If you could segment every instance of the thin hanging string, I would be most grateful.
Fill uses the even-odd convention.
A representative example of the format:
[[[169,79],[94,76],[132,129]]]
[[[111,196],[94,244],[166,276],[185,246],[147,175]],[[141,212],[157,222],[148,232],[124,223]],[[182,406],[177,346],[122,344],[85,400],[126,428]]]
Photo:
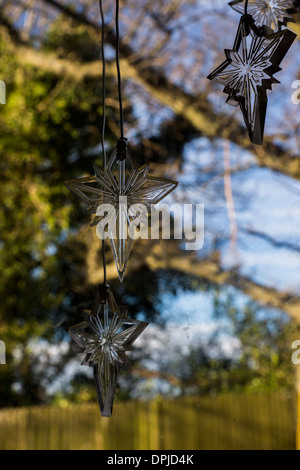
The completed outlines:
[[[124,137],[124,119],[123,114],[122,93],[122,83],[121,79],[120,62],[120,42],[119,21],[119,11],[120,9],[119,4],[119,0],[116,0],[116,62],[118,78],[118,88],[119,98],[120,120],[120,125],[121,139],[125,138]]]
[[[107,283],[106,260],[105,244],[105,240],[103,238],[102,243],[102,249],[103,267],[103,284],[106,285]]]
[[[105,136],[106,114],[106,71],[105,50],[104,46],[105,38],[105,23],[103,9],[102,0],[99,0],[100,12],[101,16],[102,28],[102,37],[101,41],[102,43],[101,47],[102,61],[102,67],[103,65],[102,74],[102,127],[101,140],[103,159],[103,165],[105,169],[107,163],[106,159],[105,142],[104,143]]]
[[[247,17],[248,13],[248,1],[250,0],[245,0],[245,14]]]
[[[106,74],[105,51],[104,47],[105,37],[105,23],[102,2],[102,0],[99,0],[100,11],[102,26],[102,40],[101,38],[102,43],[101,47],[102,61],[102,67],[103,65],[102,74],[102,93],[103,91],[102,98],[102,125],[101,140],[103,159],[103,166],[105,170],[107,162],[105,147],[105,135],[106,113]],[[105,238],[102,241],[102,248],[103,270],[103,276],[104,280],[103,282],[105,286],[107,282],[106,258],[105,245]]]

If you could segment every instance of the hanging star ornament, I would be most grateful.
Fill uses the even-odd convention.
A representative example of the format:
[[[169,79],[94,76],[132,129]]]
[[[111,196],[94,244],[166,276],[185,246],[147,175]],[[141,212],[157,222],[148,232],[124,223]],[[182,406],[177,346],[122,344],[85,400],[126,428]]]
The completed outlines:
[[[256,27],[251,15],[244,15],[241,19],[234,45],[232,50],[225,50],[226,59],[208,78],[224,86],[224,93],[229,95],[227,103],[241,108],[251,141],[256,144],[261,145],[263,140],[267,106],[267,91],[272,89],[273,83],[281,83],[272,76],[281,70],[279,66],[296,37],[296,35],[287,29],[277,33],[266,27]]]
[[[251,15],[254,21],[257,26],[266,26],[270,28],[275,32],[280,31],[282,24],[286,26],[288,22],[296,22],[290,15],[299,11],[300,4],[300,0],[249,0],[247,8],[248,15]],[[235,0],[229,3],[229,4],[233,9],[242,14],[245,12],[245,0]]]
[[[133,344],[149,324],[148,323],[130,319],[127,318],[127,307],[118,307],[108,285],[98,288],[96,298],[91,312],[85,312],[86,316],[86,321],[72,327],[67,331],[70,335],[83,350],[85,355],[82,364],[92,367],[94,371],[94,378],[101,415],[109,418],[112,414],[114,397],[119,367],[129,366],[130,362],[126,352],[133,350]]]
[[[170,180],[149,176],[150,167],[146,165],[139,169],[136,169],[128,152],[126,139],[120,139],[104,171],[99,165],[94,165],[95,176],[77,179],[66,183],[67,187],[82,200],[88,204],[88,212],[96,215],[90,226],[97,226],[97,234],[99,238],[109,238],[120,281],[123,281],[134,237],[133,229],[144,225],[148,226],[150,207],[157,204],[175,189],[179,183]]]

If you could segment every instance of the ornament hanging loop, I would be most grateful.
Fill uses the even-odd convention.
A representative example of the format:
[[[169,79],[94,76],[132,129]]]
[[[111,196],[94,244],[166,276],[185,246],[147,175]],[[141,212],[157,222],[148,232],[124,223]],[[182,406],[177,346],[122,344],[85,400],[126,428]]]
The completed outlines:
[[[248,13],[248,6],[249,0],[245,0],[245,6],[243,18],[244,20],[244,24],[249,27],[249,25],[252,25],[253,27],[253,20],[251,15],[249,14]]]
[[[128,142],[126,138],[122,137],[118,140],[116,148],[117,150],[117,159],[120,161],[125,161],[127,157]]]

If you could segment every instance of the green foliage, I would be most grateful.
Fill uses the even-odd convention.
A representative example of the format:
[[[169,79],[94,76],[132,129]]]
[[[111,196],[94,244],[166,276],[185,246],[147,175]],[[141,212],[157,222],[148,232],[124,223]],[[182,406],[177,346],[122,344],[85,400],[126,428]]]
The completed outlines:
[[[0,75],[7,83],[7,104],[1,107],[0,122],[1,137],[0,142],[0,172],[1,176],[0,195],[1,200],[0,215],[0,267],[1,273],[0,294],[1,298],[0,313],[0,337],[6,342],[9,363],[1,373],[0,405],[18,402],[12,387],[17,378],[22,383],[28,382],[24,399],[19,397],[19,403],[36,403],[39,399],[34,391],[36,378],[30,372],[30,367],[21,367],[16,378],[12,353],[21,344],[23,349],[23,360],[26,361],[26,346],[31,339],[44,337],[48,339],[58,333],[53,329],[49,330],[49,323],[53,325],[64,315],[82,300],[82,286],[88,284],[84,281],[86,245],[78,233],[84,217],[82,207],[74,204],[64,182],[91,171],[93,158],[85,152],[99,143],[100,99],[98,79],[80,83],[51,74],[30,66],[21,66],[15,56],[7,50],[4,40],[0,40]],[[49,40],[49,48],[55,45]],[[108,130],[108,142],[111,137]]]
[[[189,388],[191,393],[232,392],[232,391],[257,392],[273,391],[279,389],[290,390],[294,387],[295,379],[294,375],[295,371],[291,359],[291,346],[296,330],[295,324],[281,312],[261,310],[255,303],[249,302],[244,306],[237,305],[232,294],[225,299],[217,292],[215,296],[215,314],[218,319],[229,319],[228,325],[222,332],[218,331],[210,340],[208,345],[193,348],[184,359],[184,364],[176,364],[176,368],[181,370],[182,389],[186,392]],[[224,333],[228,335],[227,342],[234,344],[236,339],[240,343],[234,348],[235,352],[231,355],[225,355],[220,348],[218,340],[219,336]]]
[[[43,46],[43,50],[56,50],[58,57],[66,57],[77,60],[82,57],[86,62],[97,60],[99,59],[100,48],[99,43],[99,37],[93,38],[85,25],[79,25],[70,20],[60,17],[51,26],[47,38]]]

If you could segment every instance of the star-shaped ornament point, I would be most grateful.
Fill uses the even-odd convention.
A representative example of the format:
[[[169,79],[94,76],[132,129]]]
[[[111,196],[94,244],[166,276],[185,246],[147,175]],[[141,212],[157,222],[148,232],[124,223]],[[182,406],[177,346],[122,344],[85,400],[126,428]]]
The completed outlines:
[[[77,179],[66,183],[67,187],[82,200],[87,203],[89,213],[96,215],[91,225],[97,225],[97,234],[101,236],[105,235],[101,222],[104,218],[102,207],[109,205],[112,209],[106,218],[109,223],[108,236],[121,283],[123,281],[133,241],[129,229],[133,222],[138,219],[140,226],[148,222],[148,217],[151,206],[156,205],[176,188],[178,183],[167,179],[149,176],[150,167],[145,165],[137,170],[127,150],[127,143],[120,139],[105,169],[103,169],[98,165],[94,165],[95,176]]]
[[[126,353],[133,349],[133,344],[148,325],[149,323],[127,318],[127,308],[123,307],[118,307],[109,286],[101,286],[97,291],[96,298],[91,312],[86,312],[86,320],[83,322],[72,327],[68,330],[69,334],[84,351],[84,358],[82,364],[93,367],[94,371],[94,377],[100,409],[102,416],[110,417],[112,413],[113,403],[118,371],[118,367],[123,367],[131,363]]]
[[[229,95],[227,103],[241,108],[251,141],[256,144],[261,145],[263,141],[267,104],[267,90],[271,90],[274,83],[280,83],[272,76],[281,70],[279,66],[297,35],[286,29],[276,33],[265,27],[257,28],[251,15],[244,15],[241,19],[234,45],[232,50],[225,50],[226,59],[208,78],[224,86],[224,92]]]

